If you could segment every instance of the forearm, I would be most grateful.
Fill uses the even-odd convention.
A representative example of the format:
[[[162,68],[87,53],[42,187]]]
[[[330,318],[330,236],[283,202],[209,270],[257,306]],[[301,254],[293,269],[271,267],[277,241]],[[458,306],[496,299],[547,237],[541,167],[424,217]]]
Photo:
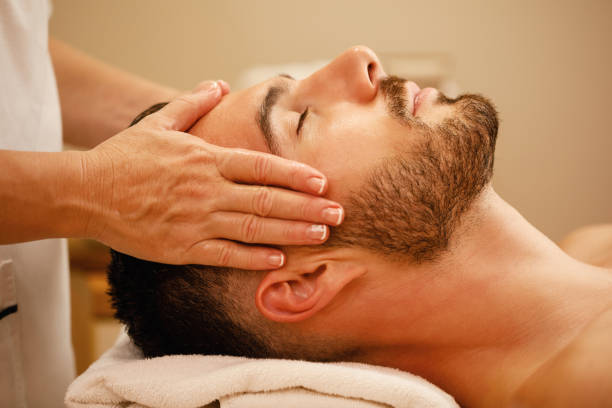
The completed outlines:
[[[84,153],[78,152],[27,152],[0,150],[0,162],[2,166],[0,173],[0,244],[5,244],[57,237],[75,237],[87,235],[88,214],[91,213],[93,200],[89,195],[94,189],[84,177]]]
[[[179,91],[159,85],[101,62],[59,41],[51,39],[49,45],[50,52],[53,62],[59,90],[65,141],[72,144],[85,147],[93,147],[127,127],[133,118],[148,107],[155,103],[172,99]]]

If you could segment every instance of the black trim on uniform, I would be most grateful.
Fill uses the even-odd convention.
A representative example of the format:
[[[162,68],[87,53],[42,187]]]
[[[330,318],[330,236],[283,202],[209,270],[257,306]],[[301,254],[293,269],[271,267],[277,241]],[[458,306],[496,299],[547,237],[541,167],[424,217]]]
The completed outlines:
[[[0,312],[0,320],[9,315],[17,312],[18,311],[18,307],[16,304],[6,308],[1,311]]]

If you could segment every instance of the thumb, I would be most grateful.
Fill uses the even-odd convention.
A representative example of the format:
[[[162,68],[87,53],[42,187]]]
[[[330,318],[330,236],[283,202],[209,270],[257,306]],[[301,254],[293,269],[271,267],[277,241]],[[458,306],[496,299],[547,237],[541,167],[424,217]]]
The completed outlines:
[[[159,121],[165,125],[163,127],[169,130],[184,131],[188,129],[199,119],[211,110],[220,101],[222,94],[222,90],[217,82],[207,81],[199,85],[192,92],[179,96],[153,115],[163,120]]]

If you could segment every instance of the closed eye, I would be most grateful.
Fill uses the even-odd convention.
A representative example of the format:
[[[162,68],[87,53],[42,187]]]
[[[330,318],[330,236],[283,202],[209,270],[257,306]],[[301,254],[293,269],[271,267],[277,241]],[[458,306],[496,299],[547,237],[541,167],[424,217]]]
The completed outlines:
[[[309,112],[309,108],[306,108],[304,112],[300,115],[298,123],[296,132],[298,136],[300,135],[300,131],[304,122]]]

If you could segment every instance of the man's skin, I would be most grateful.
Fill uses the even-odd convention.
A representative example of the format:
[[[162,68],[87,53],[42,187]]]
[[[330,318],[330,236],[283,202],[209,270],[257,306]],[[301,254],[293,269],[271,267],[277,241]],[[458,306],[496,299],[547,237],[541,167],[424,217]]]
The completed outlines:
[[[599,224],[584,227],[572,232],[561,241],[559,245],[564,251],[574,258],[586,263],[607,268],[612,269],[612,224]]]
[[[565,406],[569,407],[584,406],[586,400],[593,406],[610,406],[609,393],[601,392],[611,387],[610,381],[602,385],[600,379],[608,375],[610,367],[609,345],[610,341],[610,327],[612,327],[612,314],[609,309],[584,329],[565,349],[535,372],[519,391],[517,400],[521,400],[525,404],[529,403],[534,406]],[[560,248],[572,257],[585,263],[605,268],[612,273],[612,224],[601,224],[581,228],[571,233],[559,243]],[[566,384],[566,387],[559,387],[558,384]],[[550,395],[555,396],[551,400]]]
[[[489,184],[473,204],[452,237],[449,249],[436,262],[393,262],[358,248],[289,248],[287,264],[280,269],[246,276],[250,309],[262,324],[271,324],[309,342],[316,342],[360,350],[351,360],[394,367],[420,375],[449,392],[464,407],[541,406],[599,406],[612,400],[612,384],[609,373],[612,368],[612,276],[609,270],[572,259],[503,200]],[[281,156],[308,163],[329,176],[329,198],[342,202],[377,160],[390,154],[398,142],[409,147],[416,135],[387,113],[383,97],[378,91],[378,81],[386,75],[374,53],[365,47],[355,47],[338,56],[331,64],[302,81],[278,77],[236,94],[231,94],[191,129],[192,133],[221,146],[270,151],[256,120],[263,99],[271,86],[287,87],[270,114],[270,124]],[[415,116],[431,126],[456,113],[448,106],[436,105],[437,90],[430,89],[419,94],[420,101]],[[417,87],[412,83],[406,84],[410,112]],[[300,115],[307,107],[309,111],[298,138],[296,131]]]

